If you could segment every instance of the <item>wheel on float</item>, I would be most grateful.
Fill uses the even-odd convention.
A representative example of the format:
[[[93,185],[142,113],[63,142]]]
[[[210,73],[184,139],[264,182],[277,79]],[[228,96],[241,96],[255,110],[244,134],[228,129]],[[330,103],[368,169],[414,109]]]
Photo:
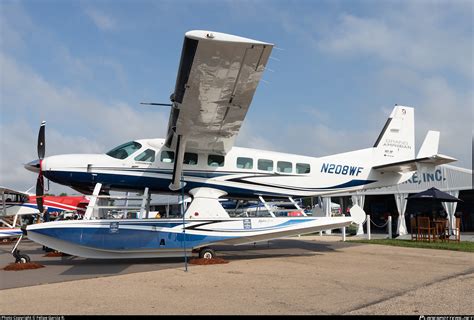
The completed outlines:
[[[19,254],[16,259],[15,263],[29,263],[30,261],[30,257],[28,255],[24,254]]]
[[[203,259],[212,259],[216,257],[216,254],[214,250],[210,248],[203,248],[199,253],[199,257]]]

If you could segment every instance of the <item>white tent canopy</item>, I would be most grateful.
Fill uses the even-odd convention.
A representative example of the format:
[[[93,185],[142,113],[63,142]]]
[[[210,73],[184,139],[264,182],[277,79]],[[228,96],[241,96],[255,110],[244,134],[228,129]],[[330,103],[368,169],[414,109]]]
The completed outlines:
[[[407,234],[407,230],[404,217],[405,217],[407,203],[406,198],[410,193],[417,193],[433,187],[457,197],[461,190],[473,190],[472,179],[472,170],[449,165],[442,165],[437,167],[432,171],[420,173],[415,172],[412,177],[405,182],[398,185],[388,187],[369,189],[361,191],[357,191],[357,193],[346,193],[338,194],[338,196],[349,196],[353,197],[353,203],[362,204],[365,202],[359,199],[367,195],[381,195],[392,194],[394,195],[399,215],[397,225],[397,234],[402,235]],[[448,214],[450,221],[452,227],[454,223],[453,219],[456,208],[456,203],[443,203],[443,206]]]

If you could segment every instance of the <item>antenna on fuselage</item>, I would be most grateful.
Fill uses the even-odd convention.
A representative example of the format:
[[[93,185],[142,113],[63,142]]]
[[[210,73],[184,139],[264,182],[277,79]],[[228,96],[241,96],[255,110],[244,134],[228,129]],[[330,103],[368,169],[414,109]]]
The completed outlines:
[[[170,96],[170,101],[173,103],[163,103],[145,102],[141,102],[140,104],[144,105],[161,106],[166,106],[173,107],[174,105],[175,99],[175,95],[173,92]]]
[[[142,102],[139,104],[145,105],[160,106],[167,106],[171,107],[174,105],[172,104],[158,103]]]

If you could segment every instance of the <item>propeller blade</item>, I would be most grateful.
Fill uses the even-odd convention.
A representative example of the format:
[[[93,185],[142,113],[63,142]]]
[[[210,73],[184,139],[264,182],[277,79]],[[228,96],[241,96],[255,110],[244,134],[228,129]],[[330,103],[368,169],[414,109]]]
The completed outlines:
[[[36,201],[38,208],[38,210],[42,213],[44,209],[43,205],[44,187],[44,182],[43,175],[40,173],[38,176],[37,180],[36,189]]]
[[[43,121],[40,127],[40,128],[38,136],[38,142],[37,147],[38,157],[41,161],[44,158],[45,154],[45,121]]]

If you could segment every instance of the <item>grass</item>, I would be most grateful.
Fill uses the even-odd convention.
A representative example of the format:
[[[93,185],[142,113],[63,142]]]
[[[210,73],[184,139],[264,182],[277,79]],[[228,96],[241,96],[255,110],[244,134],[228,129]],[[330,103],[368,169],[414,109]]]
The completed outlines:
[[[423,242],[411,240],[387,239],[374,239],[372,240],[348,240],[351,242],[358,243],[377,244],[384,245],[405,247],[416,248],[436,249],[469,252],[474,252],[474,242],[464,241],[458,242]]]

